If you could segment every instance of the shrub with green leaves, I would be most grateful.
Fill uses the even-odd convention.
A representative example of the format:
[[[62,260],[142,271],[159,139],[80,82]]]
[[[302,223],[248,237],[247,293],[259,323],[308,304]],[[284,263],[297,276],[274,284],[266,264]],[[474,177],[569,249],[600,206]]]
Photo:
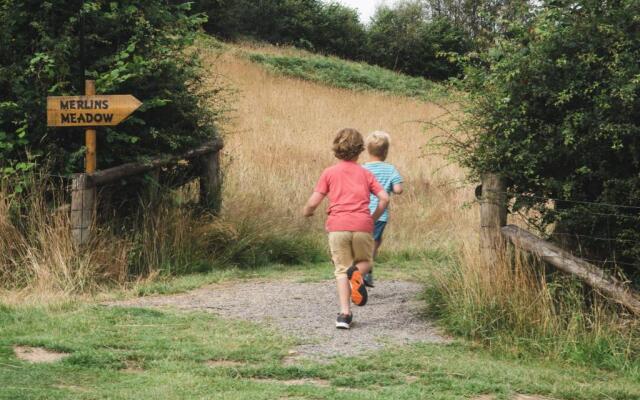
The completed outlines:
[[[265,0],[261,1],[245,0],[204,0],[195,2],[195,7],[209,16],[209,21],[204,25],[207,31],[226,39],[235,39],[246,36],[276,44],[288,44],[309,50],[320,51],[348,58],[357,58],[362,56],[365,39],[365,28],[360,22],[356,11],[337,2],[326,2],[319,0]]]
[[[468,70],[467,86],[472,92],[472,107],[469,115],[470,135],[460,143],[458,136],[452,141],[459,157],[476,175],[486,172],[496,172],[508,177],[508,192],[516,199],[512,210],[537,209],[541,217],[535,221],[543,227],[556,222],[555,237],[564,241],[583,257],[604,261],[607,265],[618,264],[637,277],[640,267],[640,54],[640,3],[634,0],[607,2],[590,0],[568,1],[548,1],[531,26],[514,26],[476,65]]]
[[[424,6],[420,1],[399,2],[395,7],[382,6],[378,8],[368,29],[367,36],[367,60],[378,65],[415,76],[421,76],[431,79],[440,80],[459,75],[462,71],[462,66],[458,63],[457,56],[465,53],[471,49],[471,44],[470,40],[462,28],[458,27],[451,21],[445,18],[426,18]]]
[[[46,97],[52,95],[78,95],[84,93],[83,77],[95,79],[97,94],[131,94],[145,103],[131,118],[118,126],[98,129],[98,167],[103,168],[142,158],[182,152],[215,136],[214,121],[217,115],[207,107],[207,95],[201,89],[202,85],[197,54],[188,50],[198,28],[205,20],[191,12],[189,3],[154,0],[110,1],[18,1],[8,0],[0,3],[0,144],[0,172],[5,175],[46,163],[57,174],[82,171],[84,135],[81,129],[46,128]]]

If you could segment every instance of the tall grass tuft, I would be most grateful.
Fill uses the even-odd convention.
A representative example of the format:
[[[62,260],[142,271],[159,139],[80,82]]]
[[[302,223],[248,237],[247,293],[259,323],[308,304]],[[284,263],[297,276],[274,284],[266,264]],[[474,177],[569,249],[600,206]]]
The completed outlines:
[[[521,357],[531,355],[573,361],[613,369],[625,369],[640,374],[640,326],[610,303],[572,278],[558,273],[546,274],[544,265],[523,254],[510,254],[494,265],[486,265],[476,251],[465,248],[460,259],[445,270],[434,272],[434,284],[427,292],[431,309],[451,332],[478,341],[492,349]]]
[[[20,288],[29,287],[41,292],[53,291],[66,293],[81,292],[95,289],[99,281],[121,281],[126,275],[128,246],[126,241],[103,234],[96,237],[90,245],[91,251],[83,251],[75,246],[71,236],[69,207],[65,206],[63,192],[59,187],[55,188],[44,176],[31,175],[23,178],[22,184],[25,189],[11,194],[8,189],[9,182],[4,180],[0,189],[0,271],[1,285],[7,288]]]
[[[215,216],[184,202],[184,193],[166,190],[155,201],[142,203],[137,217],[124,220],[101,221],[90,243],[82,246],[75,246],[71,235],[70,210],[66,203],[66,191],[62,184],[52,185],[46,176],[33,175],[22,182],[25,188],[20,194],[10,188],[11,183],[5,180],[0,188],[0,289],[23,289],[34,293],[64,295],[93,292],[99,289],[140,279],[151,279],[160,275],[174,275],[202,272],[231,265],[249,268],[271,263],[292,264],[318,260],[322,255],[322,247],[311,239],[291,231],[275,232],[263,228],[269,224],[256,216],[237,222]]]

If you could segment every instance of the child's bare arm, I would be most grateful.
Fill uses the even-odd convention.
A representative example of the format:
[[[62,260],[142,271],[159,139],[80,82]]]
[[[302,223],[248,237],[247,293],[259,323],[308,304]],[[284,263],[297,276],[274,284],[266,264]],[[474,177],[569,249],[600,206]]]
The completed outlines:
[[[379,201],[376,209],[372,215],[373,221],[377,221],[384,212],[388,205],[390,200],[389,196],[385,190],[383,190],[376,194],[377,198],[378,196]]]
[[[393,188],[392,189],[393,193],[399,195],[403,193],[403,187],[402,183],[396,183],[398,184],[393,184]]]
[[[320,204],[326,195],[318,192],[314,192],[309,198],[303,210],[303,215],[306,217],[311,217],[314,213],[315,210]]]

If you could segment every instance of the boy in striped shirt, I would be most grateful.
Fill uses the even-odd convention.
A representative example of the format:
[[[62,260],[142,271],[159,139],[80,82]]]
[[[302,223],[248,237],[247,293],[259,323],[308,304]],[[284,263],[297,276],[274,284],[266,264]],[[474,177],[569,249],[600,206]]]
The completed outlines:
[[[371,161],[364,164],[364,168],[370,171],[388,194],[400,194],[404,191],[402,185],[403,180],[396,168],[391,164],[385,162],[387,157],[390,144],[390,137],[388,133],[379,131],[375,131],[366,138],[366,146]],[[382,236],[389,217],[388,209],[386,209],[379,219],[375,222],[373,238],[374,238],[374,245],[373,258],[375,259],[379,248],[382,242]],[[369,207],[372,215],[378,206],[378,198],[371,194]],[[365,275],[364,281],[367,286],[374,287],[372,271]]]

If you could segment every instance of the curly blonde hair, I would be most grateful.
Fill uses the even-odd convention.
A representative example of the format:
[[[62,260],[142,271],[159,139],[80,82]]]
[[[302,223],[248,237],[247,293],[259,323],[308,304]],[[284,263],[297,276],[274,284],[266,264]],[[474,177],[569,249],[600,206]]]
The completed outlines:
[[[343,160],[352,160],[365,150],[363,136],[356,129],[348,128],[344,128],[337,133],[333,141],[332,149],[336,158]]]
[[[366,146],[369,153],[374,156],[378,157],[384,161],[387,157],[390,143],[390,136],[388,133],[381,131],[375,131],[368,135],[366,139]]]

